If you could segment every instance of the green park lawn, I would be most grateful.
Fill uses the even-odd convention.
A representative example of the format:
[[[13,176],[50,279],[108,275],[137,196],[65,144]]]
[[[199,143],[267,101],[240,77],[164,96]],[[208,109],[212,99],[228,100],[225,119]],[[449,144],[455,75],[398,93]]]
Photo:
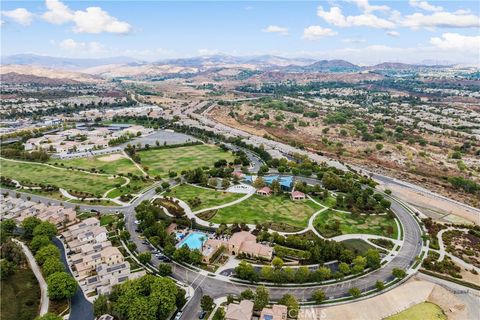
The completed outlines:
[[[28,182],[54,185],[65,190],[73,190],[79,192],[88,192],[101,197],[106,191],[113,188],[118,184],[122,184],[126,181],[122,178],[110,178],[106,176],[95,175],[79,171],[59,169],[39,163],[22,163],[3,159],[0,161],[1,169],[1,175],[18,181],[22,183]]]
[[[435,304],[428,302],[423,302],[407,309],[395,315],[386,318],[386,320],[446,320],[447,317],[441,308]]]
[[[395,220],[385,215],[356,215],[332,210],[330,209],[322,212],[315,218],[314,226],[319,233],[328,238],[343,234],[369,234],[390,237],[396,239],[398,232]],[[339,221],[339,231],[332,227],[335,221]]]
[[[191,200],[198,197],[201,201],[199,205],[191,207],[192,211],[197,211],[202,209],[209,208],[234,201],[246,195],[242,194],[234,193],[212,190],[214,189],[207,189],[186,184],[182,184],[174,188],[169,192],[164,195],[169,196],[177,198],[189,204]]]
[[[152,176],[167,176],[169,171],[173,171],[179,173],[185,170],[191,170],[200,167],[212,167],[215,162],[224,158],[228,162],[235,160],[232,153],[224,151],[217,146],[209,145],[195,145],[193,146],[186,146],[174,148],[154,149],[139,151],[138,154],[140,157],[142,165],[148,167],[148,174]]]
[[[40,289],[37,280],[32,271],[28,268],[18,268],[14,274],[10,276],[5,280],[1,280],[0,319],[7,320],[28,320],[33,319],[38,315],[38,311],[40,300]]]
[[[295,231],[300,230],[308,226],[308,219],[316,212],[322,208],[310,200],[296,201],[291,200],[287,195],[277,196],[270,196],[266,197],[257,195],[254,195],[249,198],[235,205],[220,209],[213,217],[211,221],[215,223],[239,223],[243,222],[249,224],[269,224],[270,228],[282,231]]]
[[[110,156],[116,156],[113,154],[111,155],[73,159],[70,160],[52,159],[49,162],[50,164],[63,167],[72,167],[89,171],[92,169],[96,169],[99,172],[113,175],[118,174],[122,174],[126,175],[130,173],[138,175],[142,174],[141,172],[134,164],[130,159],[124,158],[117,159],[112,161],[106,161],[101,159]]]

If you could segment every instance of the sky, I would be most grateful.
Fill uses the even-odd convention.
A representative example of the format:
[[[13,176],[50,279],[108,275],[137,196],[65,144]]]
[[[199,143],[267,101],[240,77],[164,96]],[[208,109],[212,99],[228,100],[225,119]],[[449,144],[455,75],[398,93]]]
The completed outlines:
[[[395,62],[418,63],[427,60],[431,62],[480,63],[480,1],[435,1],[413,0],[385,1],[353,0],[301,1],[85,1],[40,0],[36,1],[2,1],[0,14],[1,56],[26,53],[54,56],[85,58],[126,56],[149,61],[205,55],[223,54],[242,56],[263,55],[267,54],[288,57],[305,57],[317,59],[343,59],[359,64],[371,64],[388,61]]]

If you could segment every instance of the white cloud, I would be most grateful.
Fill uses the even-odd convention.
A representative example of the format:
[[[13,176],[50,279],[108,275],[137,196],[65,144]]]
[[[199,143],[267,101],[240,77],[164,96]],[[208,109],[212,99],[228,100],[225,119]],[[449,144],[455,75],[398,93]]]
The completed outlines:
[[[322,18],[328,23],[340,27],[368,27],[384,29],[391,29],[395,27],[395,23],[386,19],[377,16],[368,12],[360,15],[354,16],[344,16],[341,9],[338,7],[331,7],[329,11],[325,11],[320,5],[317,9],[317,15]]]
[[[368,41],[364,38],[345,38],[341,40],[344,43],[349,43],[356,44],[365,43]]]
[[[317,40],[323,37],[332,36],[336,35],[338,33],[328,28],[323,28],[319,26],[310,26],[306,28],[305,27],[303,34],[303,39],[310,40]]]
[[[73,52],[76,54],[83,53],[93,54],[96,53],[101,53],[106,51],[104,47],[104,46],[97,42],[78,42],[72,39],[66,39],[62,41],[57,45],[61,48],[61,49]]]
[[[89,7],[84,10],[72,11],[64,4],[58,0],[46,0],[46,5],[48,10],[42,16],[45,21],[55,24],[63,24],[69,22],[73,22],[74,24],[73,31],[77,33],[99,33],[106,32],[120,34],[125,34],[131,32],[131,26],[128,22],[119,21],[116,17],[110,16],[108,12],[99,7]]]
[[[401,34],[399,32],[395,31],[390,31],[386,32],[386,34],[392,37],[397,37]]]
[[[421,27],[428,28],[442,27],[449,28],[473,28],[480,27],[480,17],[470,13],[469,11],[461,10],[462,11],[450,12],[436,12],[430,15],[425,15],[422,13],[414,13],[414,14],[405,16],[402,22],[402,26],[409,27],[414,29],[423,28]]]
[[[426,1],[418,0],[410,0],[409,2],[410,6],[421,9],[426,11],[430,11],[435,12],[443,11],[443,8],[439,6],[436,6],[431,4]]]
[[[432,37],[429,42],[436,47],[443,50],[455,50],[464,52],[465,51],[476,53],[480,52],[480,36],[467,36],[461,35],[457,33],[443,33],[441,37]]]
[[[66,5],[61,2],[57,0],[46,0],[46,6],[48,11],[43,14],[42,18],[46,21],[53,24],[62,24],[73,20],[73,13]]]
[[[9,18],[15,22],[24,26],[26,26],[30,25],[34,17],[34,15],[30,12],[24,8],[18,8],[13,10],[7,11],[1,11],[2,15]]]
[[[269,33],[275,33],[283,35],[288,35],[289,31],[288,28],[275,25],[269,25],[269,26],[261,31]]]
[[[370,13],[376,11],[389,11],[390,9],[391,8],[385,5],[370,5],[368,0],[350,0],[350,1],[355,3],[364,13]]]

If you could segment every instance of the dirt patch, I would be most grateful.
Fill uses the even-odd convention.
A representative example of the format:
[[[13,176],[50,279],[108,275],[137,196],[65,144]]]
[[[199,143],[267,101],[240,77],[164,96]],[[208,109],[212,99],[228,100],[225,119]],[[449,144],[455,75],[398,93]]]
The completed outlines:
[[[468,312],[465,304],[451,292],[431,282],[414,278],[409,280],[404,284],[381,295],[361,301],[335,306],[329,307],[306,309],[302,309],[298,318],[301,320],[326,319],[332,320],[339,319],[379,320],[398,313],[415,305],[427,301],[436,304],[445,312],[449,319],[468,319]],[[377,306],[372,309],[372,305]]]
[[[111,155],[100,157],[98,159],[99,161],[108,162],[113,162],[117,160],[125,158],[125,156],[121,154],[111,154]]]
[[[465,207],[437,197],[434,197],[426,193],[416,192],[400,186],[392,184],[385,184],[384,187],[391,190],[394,195],[402,199],[415,206],[423,208],[429,208],[448,217],[442,222],[471,223],[478,223],[478,213]],[[432,216],[433,219],[437,218]]]

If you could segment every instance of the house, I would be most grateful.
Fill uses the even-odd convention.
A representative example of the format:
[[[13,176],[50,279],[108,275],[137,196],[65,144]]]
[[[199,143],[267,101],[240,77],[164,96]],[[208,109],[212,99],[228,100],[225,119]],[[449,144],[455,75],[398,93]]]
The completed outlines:
[[[271,191],[272,192],[270,188],[266,186],[256,191],[256,194],[259,195],[263,196],[267,196],[271,195]]]
[[[232,255],[245,254],[257,257],[265,258],[271,260],[273,253],[273,249],[269,246],[257,243],[256,240],[256,236],[246,231],[242,231],[234,234],[232,236],[228,241],[228,250]]]
[[[256,257],[260,257],[266,259],[271,260],[273,255],[273,248],[256,242],[256,236],[246,231],[234,233],[231,238],[227,240],[211,239],[207,239],[204,244],[202,253],[203,255],[203,261],[207,264],[218,250],[222,247],[226,248],[230,254],[234,255],[243,254]]]
[[[278,305],[276,304],[271,307],[273,308],[264,308],[262,309],[261,314],[259,320],[287,320],[288,311],[287,307],[283,305]]]
[[[252,301],[247,300],[243,300],[239,303],[231,303],[227,306],[227,310],[225,316],[225,320],[251,320],[253,313],[253,307],[254,305]]]
[[[304,200],[306,199],[306,195],[302,192],[298,191],[293,191],[291,194],[292,201],[293,200]]]

